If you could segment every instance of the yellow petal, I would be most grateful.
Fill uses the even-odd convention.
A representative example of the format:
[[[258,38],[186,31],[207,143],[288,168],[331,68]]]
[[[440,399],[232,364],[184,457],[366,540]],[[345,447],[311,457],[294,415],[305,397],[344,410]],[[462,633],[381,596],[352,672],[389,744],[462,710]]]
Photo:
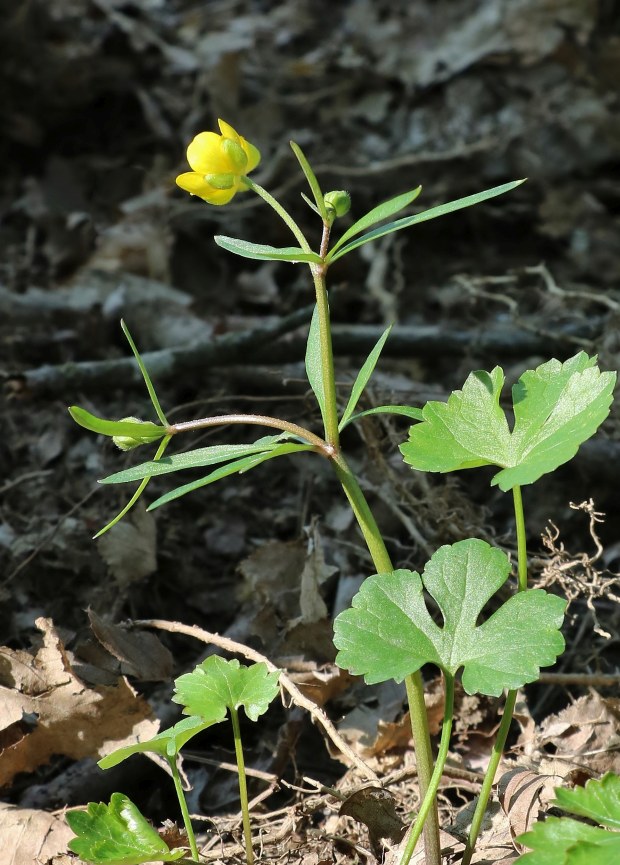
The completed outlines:
[[[248,173],[252,171],[259,164],[261,157],[260,151],[252,144],[242,137],[240,137],[240,143],[247,156],[248,160],[245,172]]]
[[[187,172],[176,177],[176,182],[179,187],[191,194],[203,197],[205,193],[210,192],[212,188],[205,180],[203,176],[194,172]]]
[[[215,132],[201,132],[192,140],[187,149],[187,159],[193,171],[201,175],[212,173],[216,174],[230,172],[231,168],[229,160],[221,148],[222,137]]]
[[[211,188],[210,191],[209,196],[202,196],[207,203],[218,206],[227,204],[234,196],[238,190],[238,186],[237,185],[230,189],[222,190]]]
[[[222,136],[223,136],[239,143],[240,143],[240,137],[234,128],[221,119],[218,119],[218,123]]]

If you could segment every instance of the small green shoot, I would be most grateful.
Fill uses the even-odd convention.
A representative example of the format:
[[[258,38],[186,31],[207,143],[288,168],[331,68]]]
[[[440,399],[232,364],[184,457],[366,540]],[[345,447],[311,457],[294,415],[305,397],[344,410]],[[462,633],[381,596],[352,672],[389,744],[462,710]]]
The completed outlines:
[[[66,821],[77,837],[68,843],[69,849],[83,860],[94,865],[141,865],[148,862],[169,862],[177,860],[184,856],[185,849],[171,850],[155,829],[150,825],[130,799],[121,793],[113,793],[109,805],[102,803],[90,803],[86,810],[66,812]]]
[[[137,362],[151,400],[152,404],[159,419],[164,426],[168,426],[168,422],[162,409],[153,384],[149,374],[128,328],[124,320],[121,320],[121,327]]]
[[[408,442],[400,446],[405,460],[413,468],[424,471],[446,472],[486,465],[495,465],[501,468],[491,481],[505,491],[519,485],[530,484],[571,459],[583,442],[592,436],[609,413],[616,374],[600,371],[596,365],[596,357],[591,358],[581,352],[563,363],[553,359],[523,374],[513,388],[514,428],[510,430],[508,420],[499,403],[504,379],[503,371],[497,366],[491,373],[480,371],[470,374],[461,391],[454,391],[446,403],[430,402],[423,409],[423,422],[411,428]]]
[[[384,332],[371,351],[361,368],[354,382],[349,399],[339,424],[340,432],[349,423],[359,400],[370,379],[378,361],[382,350],[389,336],[392,326],[390,325]]]
[[[374,407],[360,412],[353,415],[347,419],[346,423],[341,423],[341,430],[352,423],[363,417],[382,414],[393,414],[402,416],[410,419],[419,421],[423,420],[423,416],[422,409],[401,405],[385,405]]]
[[[236,660],[226,661],[218,656],[210,656],[190,673],[182,676],[175,681],[175,693],[172,699],[183,706],[183,713],[208,717],[216,711],[229,711],[233,728],[235,749],[239,775],[239,786],[242,811],[247,863],[251,865],[254,860],[250,825],[247,787],[238,713],[239,708],[243,707],[247,716],[254,722],[263,714],[278,693],[279,671],[270,673],[265,663],[258,663],[249,667],[243,666]]]
[[[321,218],[324,224],[328,223],[329,219],[322,190],[314,172],[301,148],[295,142],[291,141],[290,145],[302,169],[307,180],[315,200],[316,208],[312,204],[304,195],[303,197],[307,202],[317,213]]]
[[[467,539],[441,548],[430,559],[422,575],[406,569],[368,577],[353,600],[352,607],[338,615],[334,625],[334,642],[339,651],[336,660],[338,665],[372,684],[392,679],[400,681],[426,663],[433,663],[452,676],[463,667],[462,681],[465,692],[499,696],[504,688],[517,688],[538,678],[540,667],[552,665],[565,646],[560,629],[566,601],[540,589],[513,595],[482,625],[476,624],[482,608],[507,580],[511,565],[503,552],[478,539]],[[443,617],[443,628],[433,622],[424,600],[424,588],[436,600]]]
[[[518,862],[523,865],[609,865],[620,860],[620,776],[608,772],[602,779],[590,779],[585,786],[569,790],[562,788],[556,788],[556,799],[552,804],[569,813],[595,821],[605,828],[596,827],[567,817],[551,817],[534,825],[532,829],[518,837],[516,841],[532,850],[518,858]]]

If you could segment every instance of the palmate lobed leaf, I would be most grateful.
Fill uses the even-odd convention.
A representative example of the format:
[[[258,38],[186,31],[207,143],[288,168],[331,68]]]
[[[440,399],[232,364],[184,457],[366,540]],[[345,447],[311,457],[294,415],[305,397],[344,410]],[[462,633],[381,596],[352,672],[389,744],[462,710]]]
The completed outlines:
[[[81,859],[94,865],[140,865],[147,862],[175,861],[183,856],[185,851],[181,849],[170,850],[167,844],[147,821],[129,798],[120,793],[112,793],[109,805],[102,803],[89,803],[86,810],[66,812],[66,821],[77,837],[69,841],[69,849],[78,855]]]
[[[529,484],[571,459],[582,443],[592,436],[609,413],[616,377],[615,373],[599,371],[595,357],[591,358],[582,352],[563,363],[554,359],[524,373],[513,388],[514,426],[511,432],[506,416],[499,403],[505,375],[498,366],[492,372],[478,371],[470,374],[461,390],[453,392],[446,403],[430,402],[423,408],[423,422],[411,428],[408,441],[400,447],[406,461],[412,468],[425,471],[445,472],[485,465],[495,465],[501,468],[491,481],[505,491],[517,485]]]
[[[98,765],[102,770],[112,768],[135,754],[142,753],[155,753],[165,758],[174,758],[188,741],[200,732],[225,719],[225,712],[220,707],[216,707],[212,718],[193,716],[184,718],[172,727],[159,733],[149,740],[120,748],[98,761]]]
[[[270,672],[263,662],[244,667],[235,659],[228,661],[215,655],[206,659],[191,672],[180,677],[175,682],[175,693],[171,700],[182,705],[184,713],[193,715],[210,717],[217,710],[243,707],[248,717],[254,721],[267,710],[269,705],[278,693],[279,672]]]
[[[591,779],[582,787],[576,787],[572,789],[556,788],[556,799],[552,804],[573,814],[591,819],[611,829],[620,831],[620,775],[612,773],[607,773],[600,779]]]
[[[224,236],[215,236],[214,240],[220,247],[239,256],[259,260],[273,260],[278,261],[322,263],[321,257],[315,252],[307,252],[297,247],[290,247],[278,248],[267,245],[252,243],[241,239]]]
[[[334,622],[334,642],[339,651],[336,661],[339,666],[365,678],[368,685],[392,679],[400,681],[426,663],[435,663],[451,676],[463,667],[462,682],[466,692],[499,696],[504,688],[515,689],[538,678],[540,667],[552,664],[565,646],[560,630],[566,601],[540,590],[532,590],[514,595],[479,627],[476,622],[484,605],[505,582],[510,572],[510,563],[503,552],[478,539],[467,539],[441,548],[430,559],[421,578],[417,572],[402,570],[372,576],[365,581],[350,608],[339,615]],[[424,602],[423,587],[437,601],[445,626],[439,627],[432,619]]]
[[[532,829],[516,838],[519,843],[532,849],[518,858],[519,865],[610,865],[620,860],[620,835],[570,818],[547,817],[545,821],[536,823]]]

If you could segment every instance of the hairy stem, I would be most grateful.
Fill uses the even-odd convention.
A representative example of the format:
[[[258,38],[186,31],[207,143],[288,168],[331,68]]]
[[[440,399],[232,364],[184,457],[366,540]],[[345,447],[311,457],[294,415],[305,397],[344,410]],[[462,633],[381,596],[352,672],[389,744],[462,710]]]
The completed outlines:
[[[517,691],[512,690],[507,692],[502,719],[499,728],[473,817],[465,851],[463,856],[462,865],[469,865],[471,860],[491,793],[494,780],[505,746],[512,720],[517,696]],[[516,527],[517,544],[518,592],[527,591],[527,557],[525,523],[521,491],[520,486],[514,486],[513,491],[513,498]]]
[[[166,434],[169,436],[177,433],[217,426],[232,424],[244,424],[264,426],[281,430],[297,436],[315,447],[322,453],[330,457],[333,453],[333,449],[322,439],[310,431],[294,423],[282,419],[269,416],[254,414],[240,414],[221,415],[170,425],[166,428]]]
[[[240,799],[242,812],[243,828],[246,851],[246,860],[249,865],[253,865],[254,859],[249,813],[247,787],[244,760],[241,739],[238,711],[233,707],[230,708],[233,729],[236,757],[238,769]]]

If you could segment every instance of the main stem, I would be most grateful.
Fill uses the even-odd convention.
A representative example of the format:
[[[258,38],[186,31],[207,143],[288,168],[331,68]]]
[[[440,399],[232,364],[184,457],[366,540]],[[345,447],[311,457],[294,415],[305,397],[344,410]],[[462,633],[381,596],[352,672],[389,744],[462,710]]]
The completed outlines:
[[[358,482],[340,451],[335,380],[328,297],[325,278],[325,265],[311,265],[316,297],[319,328],[325,415],[325,439],[335,452],[332,459],[336,472],[357,520],[378,573],[390,572],[394,569],[381,534],[371,510]],[[433,758],[424,695],[422,675],[418,671],[406,678],[406,684],[417,769],[421,798],[425,798],[430,785],[433,769]],[[437,807],[432,798],[424,828],[425,854],[427,865],[441,865],[441,853]],[[320,253],[322,257],[326,256],[329,241],[330,225],[326,223],[324,227]]]
[[[180,806],[193,860],[199,863],[199,854],[188,808],[182,785],[176,760],[176,756],[168,758],[168,760],[177,796]]]
[[[253,865],[254,859],[249,813],[248,799],[246,777],[244,759],[242,747],[238,711],[233,707],[230,708],[233,729],[236,757],[238,769],[239,787],[243,826],[246,851],[246,860],[249,865]]]
[[[474,814],[465,850],[462,861],[462,865],[469,865],[472,857],[491,793],[495,777],[505,746],[512,720],[518,691],[512,690],[507,692],[502,719],[499,728]],[[516,527],[517,544],[518,592],[527,590],[527,556],[525,523],[521,491],[520,486],[514,486],[513,491],[513,499]]]

